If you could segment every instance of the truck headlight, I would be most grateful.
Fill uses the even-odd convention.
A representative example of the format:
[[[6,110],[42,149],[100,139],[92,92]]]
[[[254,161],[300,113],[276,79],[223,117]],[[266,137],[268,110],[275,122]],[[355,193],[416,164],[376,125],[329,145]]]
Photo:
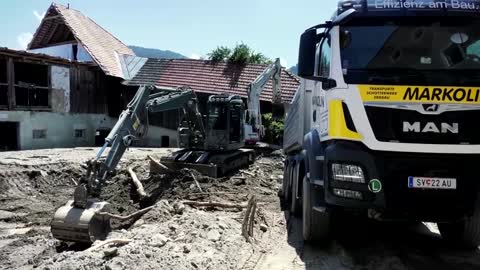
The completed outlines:
[[[344,164],[334,163],[331,165],[332,171],[332,179],[336,181],[340,181],[358,183],[365,183],[365,179],[363,171],[361,167],[359,166],[348,164]]]

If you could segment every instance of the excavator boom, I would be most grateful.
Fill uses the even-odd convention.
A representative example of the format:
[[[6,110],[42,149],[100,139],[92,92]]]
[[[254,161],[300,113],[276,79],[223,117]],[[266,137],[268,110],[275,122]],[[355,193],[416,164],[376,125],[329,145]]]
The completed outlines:
[[[101,191],[106,182],[109,173],[115,169],[126,150],[132,143],[145,135],[148,131],[148,114],[183,108],[184,119],[178,129],[180,145],[183,149],[166,158],[165,163],[173,169],[185,167],[194,168],[211,176],[215,177],[228,171],[253,161],[254,152],[250,150],[244,150],[238,149],[244,145],[243,120],[244,107],[240,97],[220,95],[210,100],[216,100],[208,103],[216,110],[210,110],[207,116],[208,128],[205,128],[202,115],[198,112],[198,101],[194,92],[190,88],[184,87],[173,90],[160,89],[158,93],[153,93],[157,89],[153,86],[141,86],[105,140],[105,143],[93,160],[89,161],[87,171],[75,189],[73,199],[56,211],[51,223],[51,232],[55,238],[66,241],[81,242],[92,242],[106,237],[110,231],[110,219],[108,213],[109,203],[100,200]],[[108,150],[107,156],[103,159],[103,153]]]

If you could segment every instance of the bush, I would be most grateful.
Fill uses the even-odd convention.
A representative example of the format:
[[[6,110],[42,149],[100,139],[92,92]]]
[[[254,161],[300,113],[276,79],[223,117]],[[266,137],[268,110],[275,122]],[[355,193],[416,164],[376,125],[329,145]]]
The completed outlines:
[[[271,113],[267,113],[262,115],[262,119],[263,125],[265,129],[265,135],[262,141],[272,144],[279,145],[283,144],[284,118],[274,119]]]

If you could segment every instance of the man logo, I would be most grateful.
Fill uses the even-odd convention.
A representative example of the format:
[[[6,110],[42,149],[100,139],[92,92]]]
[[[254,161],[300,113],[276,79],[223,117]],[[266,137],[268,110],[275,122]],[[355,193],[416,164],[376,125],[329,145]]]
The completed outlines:
[[[441,133],[445,134],[447,133],[458,134],[459,132],[459,124],[457,123],[451,123],[453,124],[446,123],[442,123],[441,122],[440,127],[436,124],[433,122],[428,122],[424,125],[423,125],[419,122],[414,122],[412,123],[405,121],[403,123],[403,132],[408,133],[408,132],[421,133]]]
[[[422,104],[424,111],[429,112],[437,112],[439,107],[439,105],[437,104]]]

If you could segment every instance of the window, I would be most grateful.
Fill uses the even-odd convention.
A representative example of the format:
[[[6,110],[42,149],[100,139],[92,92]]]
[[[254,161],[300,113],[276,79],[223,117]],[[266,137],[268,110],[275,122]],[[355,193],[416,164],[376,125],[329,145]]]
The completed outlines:
[[[45,139],[47,136],[47,130],[45,129],[36,129],[32,130],[32,135],[33,139]]]
[[[44,48],[40,48],[31,50],[28,52],[40,53],[49,55],[63,58],[65,59],[78,61],[83,62],[94,62],[90,55],[81,44],[73,42],[68,44],[56,45]]]
[[[84,129],[75,129],[74,132],[74,137],[80,139],[85,139],[86,137],[86,130]]]
[[[37,64],[22,62],[15,62],[14,65],[15,81],[14,81],[16,104],[20,107],[49,107],[49,74],[47,65]]]
[[[320,46],[321,49],[320,54],[318,73],[320,77],[329,77],[330,75],[331,52],[330,39],[328,35],[322,42]]]

